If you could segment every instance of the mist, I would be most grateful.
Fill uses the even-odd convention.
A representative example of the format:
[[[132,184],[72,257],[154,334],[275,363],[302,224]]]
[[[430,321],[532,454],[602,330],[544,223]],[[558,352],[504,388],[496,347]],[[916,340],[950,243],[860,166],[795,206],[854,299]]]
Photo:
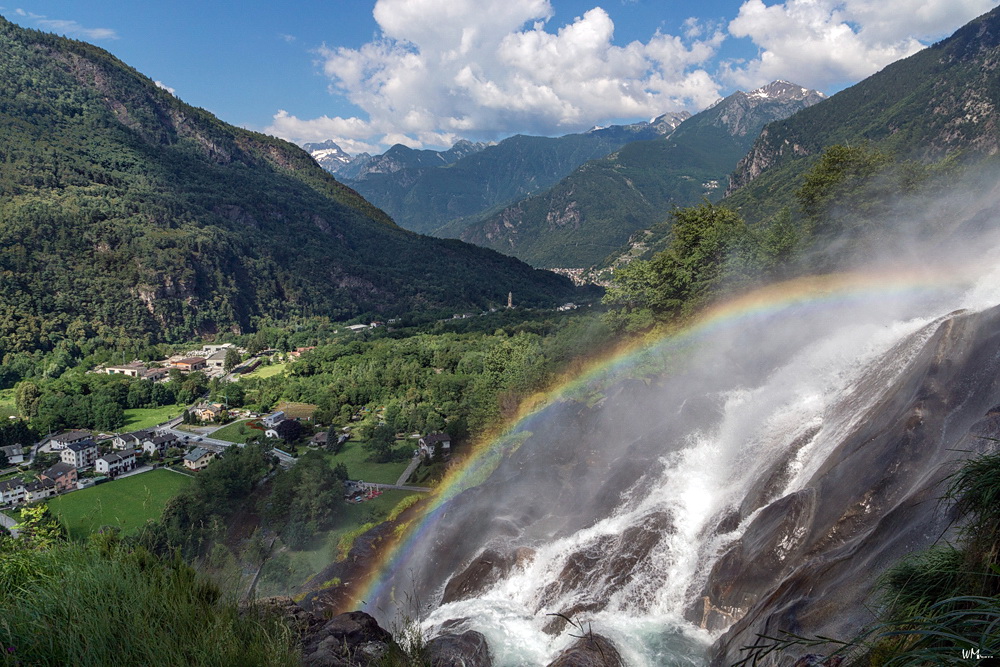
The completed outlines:
[[[1000,363],[983,341],[1000,334],[999,316],[990,309],[1000,303],[1000,188],[994,171],[974,174],[941,192],[885,201],[878,220],[862,220],[846,235],[827,239],[809,259],[847,274],[808,285],[793,281],[696,323],[687,334],[658,344],[597,380],[600,388],[564,397],[518,424],[501,463],[486,482],[453,498],[430,518],[428,528],[390,575],[394,596],[372,601],[368,610],[386,620],[400,613],[417,616],[427,636],[470,629],[485,634],[497,665],[547,664],[580,633],[566,618],[611,639],[629,665],[705,664],[707,648],[730,628],[762,616],[756,605],[782,581],[801,580],[794,600],[812,610],[801,564],[849,548],[859,564],[830,571],[824,584],[839,587],[825,604],[843,607],[840,619],[821,605],[816,628],[847,633],[862,621],[858,611],[878,569],[943,534],[948,523],[929,499],[957,453],[949,452],[1000,398],[988,369]],[[934,399],[933,370],[961,352],[982,375],[961,381],[962,400]],[[882,520],[889,514],[899,517],[889,529]],[[738,590],[717,583],[739,579]],[[919,412],[932,403],[941,411]]]

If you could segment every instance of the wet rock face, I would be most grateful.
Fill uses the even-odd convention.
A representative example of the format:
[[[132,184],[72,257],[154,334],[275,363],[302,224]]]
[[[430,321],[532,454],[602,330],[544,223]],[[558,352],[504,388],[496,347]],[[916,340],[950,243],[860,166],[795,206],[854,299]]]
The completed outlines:
[[[546,588],[539,603],[538,610],[551,607],[567,595],[575,592],[583,596],[572,608],[561,610],[562,614],[571,618],[579,612],[602,610],[608,599],[638,576],[643,576],[645,569],[642,565],[664,536],[671,532],[672,524],[671,517],[665,512],[655,512],[650,514],[639,524],[628,527],[620,535],[602,535],[568,558],[558,579]]]
[[[517,565],[531,559],[535,553],[531,550],[525,548],[503,551],[491,548],[485,550],[468,565],[462,572],[450,579],[445,589],[442,599],[441,604],[457,601],[474,597],[502,579]]]
[[[580,639],[573,645],[561,653],[556,660],[550,663],[547,667],[625,667],[623,660],[612,642],[600,635],[591,634]]]
[[[493,663],[488,644],[485,637],[481,633],[474,631],[468,631],[458,635],[441,635],[431,640],[425,647],[424,657],[430,663],[431,667],[492,667]]]
[[[775,501],[761,512],[746,531],[744,538],[737,540],[712,568],[708,584],[701,598],[686,614],[689,620],[711,631],[722,630],[741,618],[749,606],[762,597],[770,588],[776,578],[793,571],[797,562],[803,537],[808,531],[815,512],[816,492],[812,489],[807,489]]]
[[[926,342],[887,387],[885,374],[876,368],[854,388],[856,393],[878,392],[879,400],[860,417],[799,492],[778,500],[761,511],[742,536],[714,566],[699,603],[687,611],[689,619],[715,629],[730,627],[713,648],[712,665],[728,665],[747,656],[739,649],[753,644],[758,635],[776,636],[785,631],[807,636],[820,635],[848,639],[873,618],[865,605],[877,576],[900,558],[943,537],[951,524],[951,516],[939,503],[944,479],[970,452],[983,451],[1000,430],[1000,380],[1000,308],[977,313],[956,313],[936,323]],[[838,412],[849,415],[853,406],[848,399]],[[794,655],[781,657],[787,663]]]

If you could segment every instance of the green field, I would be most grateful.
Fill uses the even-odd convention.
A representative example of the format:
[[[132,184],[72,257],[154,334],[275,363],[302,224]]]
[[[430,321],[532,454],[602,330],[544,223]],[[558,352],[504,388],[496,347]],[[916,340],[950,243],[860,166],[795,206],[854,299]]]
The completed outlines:
[[[242,377],[253,378],[265,378],[277,375],[284,371],[288,364],[286,363],[280,363],[259,367],[254,371]]]
[[[62,495],[49,501],[48,506],[66,525],[72,538],[83,539],[107,524],[121,527],[124,533],[133,532],[148,520],[159,517],[167,501],[192,482],[191,478],[168,470],[156,470]]]
[[[251,428],[247,425],[251,420],[239,420],[223,427],[211,433],[211,437],[235,443],[246,443],[249,438],[263,435],[263,431]]]
[[[17,416],[14,397],[14,389],[4,389],[0,391],[0,420],[6,420],[11,416]]]
[[[125,429],[129,431],[134,431],[153,427],[167,421],[173,417],[177,417],[186,406],[178,404],[176,405],[170,405],[153,408],[142,408],[128,409],[124,410],[126,422],[125,423]]]
[[[347,468],[350,479],[383,484],[394,484],[410,462],[408,458],[402,461],[381,464],[368,461],[369,451],[362,442],[354,441],[348,441],[337,455],[329,454],[332,464],[344,463]],[[409,454],[416,445],[410,446],[411,441],[407,441],[406,450]],[[396,448],[400,448],[399,441]]]

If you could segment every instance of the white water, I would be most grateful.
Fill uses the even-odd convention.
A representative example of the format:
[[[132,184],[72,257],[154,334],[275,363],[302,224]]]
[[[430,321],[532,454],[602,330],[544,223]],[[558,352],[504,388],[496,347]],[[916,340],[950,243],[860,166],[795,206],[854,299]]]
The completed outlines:
[[[712,429],[689,432],[682,442],[664,443],[664,454],[642,483],[622,492],[620,504],[613,513],[566,537],[531,546],[536,556],[477,598],[446,604],[432,611],[422,624],[426,634],[434,636],[448,619],[463,619],[463,629],[474,629],[487,636],[496,666],[546,665],[581,632],[570,628],[554,638],[542,630],[552,616],[594,595],[606,603],[602,611],[580,614],[574,620],[612,640],[630,666],[702,665],[704,650],[716,637],[684,619],[684,610],[698,597],[716,559],[732,541],[740,536],[760,509],[749,515],[731,532],[720,536],[715,529],[725,512],[739,506],[751,488],[779,462],[789,462],[785,487],[767,497],[770,501],[805,487],[845,436],[866,419],[882,388],[891,387],[935,330],[930,324],[958,306],[979,309],[1000,302],[1000,269],[989,273],[964,294],[939,295],[924,304],[877,304],[858,312],[846,311],[815,324],[797,321],[803,332],[802,345],[792,346],[789,358],[755,385],[734,387],[722,383],[715,397],[723,409]],[[547,588],[558,580],[571,555],[593,547],[601,538],[616,537],[656,513],[672,516],[673,527],[636,567],[636,576],[619,590],[605,594],[600,590],[571,590],[544,605]],[[786,553],[802,535],[789,534],[779,547]],[[692,363],[714,353],[709,345]],[[778,316],[772,326],[789,326],[789,321]],[[667,414],[680,407],[664,405]]]

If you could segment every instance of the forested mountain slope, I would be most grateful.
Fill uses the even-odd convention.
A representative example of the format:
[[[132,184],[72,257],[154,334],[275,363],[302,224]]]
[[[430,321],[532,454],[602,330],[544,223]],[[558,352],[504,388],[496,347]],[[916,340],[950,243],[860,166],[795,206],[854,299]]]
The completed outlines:
[[[568,281],[494,253],[460,243],[420,237],[397,227],[386,214],[319,168],[306,152],[284,141],[229,126],[203,110],[188,106],[103,50],[92,45],[18,27],[0,18],[0,253],[0,353],[46,346],[61,336],[173,337],[249,327],[255,317],[321,314],[337,318],[433,308],[470,308],[505,303],[509,290],[525,305],[562,300],[572,291]]]
[[[780,81],[749,93],[737,92],[680,124],[672,134],[658,139],[634,142],[605,158],[587,162],[545,193],[513,205],[462,232],[461,239],[514,255],[534,265],[546,267],[589,267],[599,263],[638,231],[667,218],[671,206],[693,205],[705,197],[716,197],[735,164],[742,158],[766,123],[784,117],[821,100],[822,94]]]
[[[604,156],[629,142],[657,137],[672,131],[688,114],[684,112],[660,116],[651,122],[597,129],[584,133],[553,137],[517,135],[480,150],[469,150],[482,145],[461,142],[435,160],[433,151],[418,151],[395,145],[383,156],[377,156],[365,162],[358,177],[345,181],[370,200],[391,214],[401,226],[418,232],[457,237],[462,228],[474,217],[547,188],[588,160]]]
[[[857,146],[865,142],[900,159],[934,161],[951,154],[974,160],[1000,152],[1000,130],[997,113],[1000,103],[1000,7],[971,22],[946,39],[894,64],[823,102],[767,126],[730,179],[729,201],[742,208],[749,219],[760,219],[783,207],[796,205],[794,191],[799,178],[826,147],[836,144]]]

